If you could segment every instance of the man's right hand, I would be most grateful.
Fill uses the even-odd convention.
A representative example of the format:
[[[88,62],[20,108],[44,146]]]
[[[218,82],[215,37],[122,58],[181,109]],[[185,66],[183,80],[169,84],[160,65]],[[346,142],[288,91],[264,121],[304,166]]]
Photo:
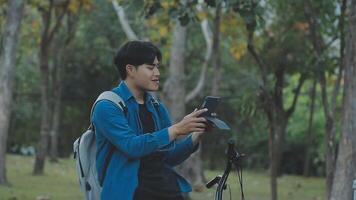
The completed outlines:
[[[205,109],[196,110],[191,113],[187,115],[179,122],[173,125],[168,129],[170,138],[171,141],[175,139],[180,136],[186,135],[192,132],[204,132],[206,127],[206,123],[204,123],[208,121],[204,118],[199,116],[203,113],[207,111],[206,107]]]

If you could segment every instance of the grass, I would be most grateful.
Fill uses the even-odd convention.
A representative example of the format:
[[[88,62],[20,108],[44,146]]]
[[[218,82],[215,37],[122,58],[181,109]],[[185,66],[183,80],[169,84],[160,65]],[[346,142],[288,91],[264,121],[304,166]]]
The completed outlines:
[[[0,200],[36,200],[37,197],[42,196],[48,197],[52,200],[79,200],[83,199],[79,189],[74,163],[73,159],[61,159],[59,163],[46,163],[45,172],[44,176],[33,176],[32,173],[34,158],[14,155],[7,155],[7,162],[8,179],[11,185],[10,187],[4,186],[0,186]],[[278,194],[279,200],[320,200],[324,199],[325,188],[324,179],[320,178],[307,178],[296,176],[282,176],[278,181]],[[270,191],[268,174],[261,172],[248,171],[244,173],[244,191],[246,200],[270,200]],[[230,186],[233,200],[241,199],[239,187],[238,188],[236,173],[232,171],[228,182]],[[206,189],[201,193],[191,193],[192,200],[207,200],[214,199],[215,189]],[[209,179],[222,172],[214,171],[208,171],[205,173],[208,179]],[[229,192],[227,189],[223,199],[229,199]]]
[[[285,175],[278,179],[278,200],[320,200],[324,199],[325,188],[324,179],[320,178],[306,178],[299,176],[295,176]],[[247,200],[267,200],[271,199],[270,190],[270,181],[269,177],[267,173],[250,171],[245,171],[247,172],[243,172],[243,183],[245,198]],[[240,189],[238,185],[238,180],[235,172],[231,172],[228,180],[228,184],[230,185],[232,197],[233,200],[241,199]],[[214,189],[210,189],[202,193],[192,193],[192,199],[203,200],[214,199],[215,191]],[[209,180],[216,176],[216,172],[207,171],[205,174]],[[231,199],[228,188],[224,193],[224,199]]]

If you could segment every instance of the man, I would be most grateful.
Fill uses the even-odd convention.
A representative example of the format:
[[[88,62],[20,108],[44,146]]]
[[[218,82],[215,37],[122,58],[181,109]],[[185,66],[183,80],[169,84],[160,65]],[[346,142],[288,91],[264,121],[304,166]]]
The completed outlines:
[[[122,80],[118,87],[112,90],[123,99],[127,108],[127,113],[107,100],[100,101],[95,107],[92,120],[96,131],[97,151],[97,164],[98,175],[102,182],[102,188],[101,199],[106,200],[183,200],[181,193],[191,192],[191,186],[183,177],[176,173],[173,167],[181,163],[198,148],[200,137],[205,131],[206,125],[206,120],[198,116],[207,110],[196,110],[183,118],[180,122],[172,125],[167,111],[164,105],[156,101],[147,91],[158,91],[160,78],[159,67],[162,58],[160,50],[150,42],[136,41],[131,41],[122,46],[115,57],[114,61]],[[114,152],[106,168],[104,163],[110,148],[110,144],[114,146]],[[179,136],[185,138],[177,140]]]

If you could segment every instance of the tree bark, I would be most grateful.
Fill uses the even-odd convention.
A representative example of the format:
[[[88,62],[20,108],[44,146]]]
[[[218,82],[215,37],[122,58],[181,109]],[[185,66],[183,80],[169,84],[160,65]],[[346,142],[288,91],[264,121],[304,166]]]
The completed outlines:
[[[56,62],[54,68],[53,79],[52,88],[51,88],[53,96],[52,95],[53,103],[53,111],[51,128],[50,133],[50,145],[50,161],[53,162],[58,162],[58,142],[59,136],[58,138],[59,131],[61,108],[61,97],[62,92],[61,90],[62,88],[60,83],[61,79],[61,66],[59,66],[58,62]]]
[[[48,147],[49,138],[50,122],[50,115],[49,110],[50,112],[49,89],[49,56],[48,54],[49,48],[46,36],[43,36],[41,41],[40,58],[41,85],[41,117],[40,140],[37,147],[36,155],[33,173],[35,175],[40,175],[44,173],[45,158],[47,153]]]
[[[13,97],[13,90],[15,71],[16,53],[17,49],[18,37],[20,30],[20,26],[23,15],[24,8],[24,4],[23,0],[9,0],[8,3],[8,8],[6,21],[4,33],[3,44],[1,47],[0,66],[0,184],[8,184],[6,173],[6,150],[11,110],[11,105]]]
[[[270,126],[272,124],[273,127],[271,132],[270,133],[269,147],[270,157],[270,171],[271,177],[270,181],[271,189],[271,194],[272,200],[277,200],[278,198],[278,185],[277,180],[279,173],[281,156],[283,151],[281,149],[281,145],[286,129],[288,121],[288,119],[283,117],[276,117],[280,119],[281,120],[275,119],[274,118],[273,122],[270,122]],[[284,116],[283,113],[278,112],[274,114],[276,115],[281,116]]]
[[[351,200],[353,196],[352,182],[356,179],[356,126],[356,85],[356,56],[355,58],[356,50],[356,0],[352,0],[349,4],[349,22],[347,42],[345,57],[345,75],[344,88],[345,92],[344,99],[342,131],[337,159],[335,174],[331,192],[331,200]]]
[[[212,60],[214,72],[212,83],[211,95],[216,96],[219,92],[219,88],[220,84],[219,83],[221,79],[221,69],[220,50],[220,32],[221,16],[222,4],[220,1],[217,6],[215,11],[214,24],[213,43],[213,49],[214,55]]]
[[[129,40],[136,40],[140,39],[138,37],[133,30],[130,25],[128,21],[123,7],[118,4],[116,0],[111,0],[113,7],[114,8],[117,15],[122,28],[126,35]]]
[[[61,117],[62,95],[62,76],[63,72],[62,67],[65,62],[66,58],[66,52],[70,44],[73,40],[75,36],[78,21],[78,17],[73,15],[68,17],[67,24],[68,32],[66,35],[64,42],[61,38],[59,43],[54,54],[56,55],[53,67],[52,82],[51,87],[53,107],[53,115],[52,119],[50,135],[51,139],[50,154],[50,162],[57,162],[59,154],[58,149],[59,151],[59,139],[60,129],[59,131]]]
[[[206,18],[199,24],[201,25],[202,33],[203,33],[206,44],[206,50],[203,65],[202,65],[200,74],[199,79],[194,89],[188,93],[187,94],[185,99],[185,103],[189,102],[195,98],[201,93],[204,88],[205,84],[207,71],[212,55],[212,45],[213,47],[211,28],[210,30],[208,19]],[[197,8],[198,11],[202,11],[202,8],[200,4],[199,5],[198,3]]]
[[[342,77],[343,71],[343,61],[345,41],[344,40],[344,22],[346,7],[346,0],[341,0],[341,13],[339,18],[340,44],[340,58],[339,71],[337,76],[337,80],[335,84],[332,92],[330,96],[331,102],[329,99],[329,93],[327,92],[326,77],[324,68],[324,64],[322,60],[322,55],[324,50],[326,46],[321,33],[317,30],[319,25],[318,23],[317,16],[315,16],[315,9],[313,9],[311,1],[307,0],[305,5],[305,12],[306,16],[310,29],[310,39],[314,48],[316,56],[316,65],[319,69],[323,69],[316,72],[319,78],[319,83],[321,87],[321,96],[323,107],[325,119],[325,134],[326,156],[326,199],[330,199],[330,196],[333,183],[335,167],[336,157],[335,153],[336,151],[336,143],[335,139],[336,131],[335,123],[336,111],[336,100],[338,95]]]
[[[311,150],[310,146],[311,147],[313,143],[312,129],[313,125],[314,112],[315,104],[316,87],[317,81],[315,80],[314,79],[313,84],[310,94],[310,112],[309,117],[308,128],[306,137],[305,142],[306,143],[305,150],[305,158],[304,163],[303,176],[308,177],[310,174],[310,168]]]
[[[253,32],[248,32],[248,49],[251,54],[256,61],[260,69],[262,80],[263,85],[260,86],[260,101],[263,106],[264,111],[268,121],[269,135],[269,146],[270,168],[270,173],[271,177],[270,181],[271,189],[271,196],[272,200],[277,200],[278,195],[277,188],[277,179],[279,172],[281,156],[283,155],[283,148],[281,148],[282,143],[284,140],[284,138],[289,119],[294,112],[296,107],[300,92],[305,80],[305,74],[301,74],[299,80],[298,84],[295,90],[293,101],[289,108],[285,109],[283,101],[284,75],[286,66],[282,65],[275,71],[273,72],[277,82],[274,83],[274,89],[275,90],[271,91],[266,87],[267,83],[267,67],[263,59],[257,52],[253,44]]]
[[[186,113],[185,103],[186,89],[185,91],[184,70],[185,54],[187,35],[187,27],[182,27],[178,21],[174,27],[173,34],[173,43],[171,49],[170,55],[169,72],[169,76],[165,83],[163,91],[164,93],[164,100],[170,112],[173,123],[180,121],[184,117]],[[201,161],[199,164],[197,157],[200,158],[199,153],[201,151],[197,151],[181,165],[178,167],[178,171],[188,180],[192,183],[195,188],[200,188],[203,183],[202,170]]]
[[[41,84],[41,117],[40,140],[38,144],[37,143],[36,155],[33,172],[34,175],[40,175],[44,173],[45,159],[47,155],[48,145],[50,137],[50,132],[51,112],[49,90],[50,79],[49,64],[51,46],[53,39],[54,35],[58,32],[58,30],[61,25],[62,20],[64,16],[67,12],[69,1],[67,1],[62,12],[58,12],[58,16],[56,16],[56,20],[54,22],[53,28],[51,28],[52,23],[52,15],[54,12],[54,2],[50,0],[50,4],[48,10],[42,10],[42,15],[43,23],[44,27],[41,35],[41,39],[39,56],[40,62]]]
[[[187,27],[182,27],[178,21],[174,27],[173,34],[173,43],[171,48],[169,66],[169,76],[164,85],[163,91],[164,95],[164,100],[170,112],[171,117],[173,122],[177,122],[181,120],[185,115],[185,95],[186,91],[185,90],[184,71],[185,55],[187,31]]]
[[[173,123],[180,121],[185,115],[185,97],[186,93],[185,89],[184,72],[185,53],[187,36],[187,27],[180,25],[179,21],[177,21],[173,31],[173,41],[170,54],[169,69],[169,76],[164,85],[163,91],[164,95],[164,101],[170,113],[171,118]],[[182,164],[177,170],[186,178],[191,181],[189,174],[190,163],[189,161]]]

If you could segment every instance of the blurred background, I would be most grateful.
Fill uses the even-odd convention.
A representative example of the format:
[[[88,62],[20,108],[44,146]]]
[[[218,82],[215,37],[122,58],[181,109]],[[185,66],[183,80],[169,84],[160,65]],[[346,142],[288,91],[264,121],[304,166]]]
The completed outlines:
[[[153,42],[161,49],[163,55],[160,90],[156,95],[168,108],[173,121],[177,121],[200,105],[206,95],[219,96],[223,99],[217,111],[218,116],[230,125],[232,131],[220,131],[216,129],[204,136],[200,150],[177,169],[193,184],[194,192],[188,196],[192,199],[213,199],[215,194],[214,188],[207,190],[204,185],[208,180],[223,172],[226,162],[225,152],[228,139],[235,139],[237,151],[247,154],[240,162],[243,168],[245,197],[250,200],[303,199],[309,200],[350,199],[352,194],[352,181],[356,175],[355,131],[352,127],[356,118],[354,101],[356,84],[352,77],[356,75],[354,56],[356,24],[355,18],[350,18],[356,11],[355,1],[337,0],[147,0],[0,0],[0,199],[8,200],[47,199],[74,200],[83,198],[79,190],[73,157],[73,142],[88,128],[91,105],[100,93],[117,86],[119,82],[119,74],[113,63],[113,57],[120,46],[130,40],[145,40]],[[232,199],[240,199],[240,190],[235,171],[232,172],[224,198],[228,200],[231,191]],[[337,176],[338,170],[348,172]]]

